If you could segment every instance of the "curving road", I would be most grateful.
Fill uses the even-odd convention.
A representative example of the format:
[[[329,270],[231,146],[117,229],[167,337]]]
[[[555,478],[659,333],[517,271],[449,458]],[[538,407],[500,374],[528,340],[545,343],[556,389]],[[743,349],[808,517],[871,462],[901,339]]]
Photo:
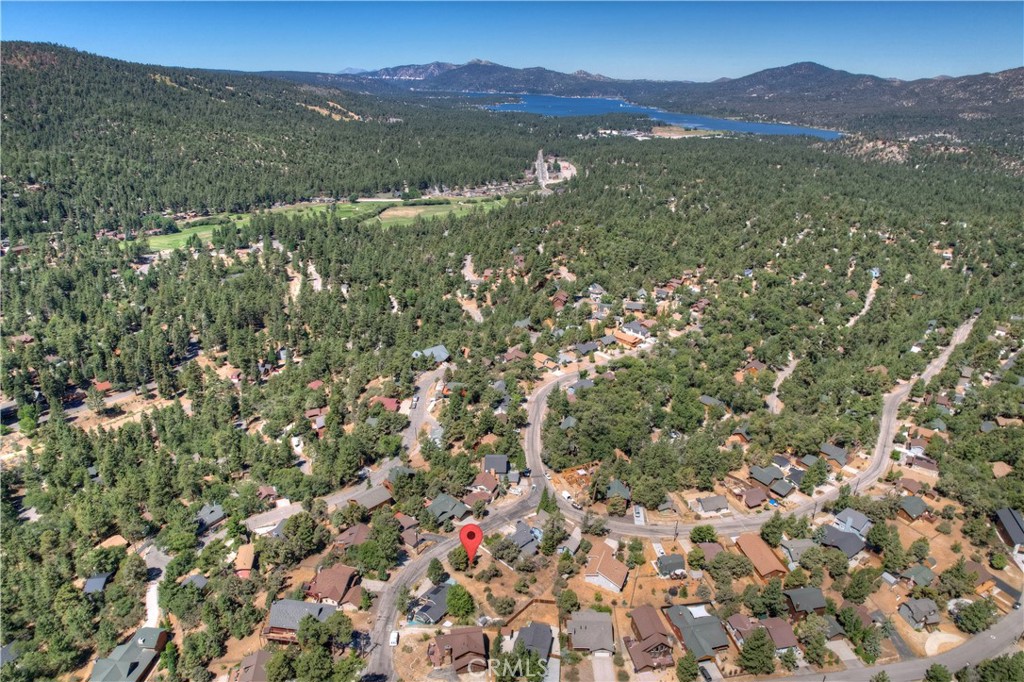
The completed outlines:
[[[783,679],[799,682],[821,679],[848,682],[867,682],[883,668],[893,682],[914,682],[922,678],[928,666],[938,662],[955,671],[970,663],[999,655],[1024,635],[1024,612],[1012,611],[998,623],[966,644],[938,656],[904,661],[891,665],[856,668],[829,675],[818,672],[801,673]],[[364,679],[385,680],[397,679],[389,646],[384,645],[395,622],[397,596],[402,585],[411,587],[424,578],[430,559],[443,557],[459,543],[457,537],[450,537],[434,546],[399,569],[398,575],[379,595],[371,638],[375,645],[369,655]],[[849,481],[858,485],[871,485],[886,471],[898,421],[898,411],[918,379],[928,381],[943,370],[955,348],[968,338],[977,318],[971,318],[956,329],[948,346],[932,361],[921,375],[898,385],[884,397],[879,431],[870,468]],[[529,421],[523,435],[528,464],[537,474],[532,478],[554,492],[553,484],[539,476],[544,470],[542,458],[542,426],[548,397],[553,390],[578,379],[579,371],[558,375],[550,375],[541,380],[527,398],[526,405]],[[607,525],[612,536],[674,537],[677,530],[687,532],[694,524],[660,524],[637,526],[627,521],[607,519]],[[532,511],[539,502],[540,486],[509,505],[494,511],[479,525],[488,532]],[[724,534],[758,530],[762,519],[746,518],[723,518],[704,521]],[[835,489],[784,512],[788,514],[803,513],[839,494]],[[564,516],[579,523],[584,515],[555,494]],[[605,364],[615,358],[602,356],[592,367]]]

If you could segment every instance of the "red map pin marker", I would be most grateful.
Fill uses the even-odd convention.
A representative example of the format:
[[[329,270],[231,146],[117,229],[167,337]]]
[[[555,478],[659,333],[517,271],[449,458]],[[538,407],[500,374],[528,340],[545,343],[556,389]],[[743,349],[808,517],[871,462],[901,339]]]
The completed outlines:
[[[483,537],[481,528],[476,524],[468,524],[460,529],[460,539],[470,561],[472,562]]]

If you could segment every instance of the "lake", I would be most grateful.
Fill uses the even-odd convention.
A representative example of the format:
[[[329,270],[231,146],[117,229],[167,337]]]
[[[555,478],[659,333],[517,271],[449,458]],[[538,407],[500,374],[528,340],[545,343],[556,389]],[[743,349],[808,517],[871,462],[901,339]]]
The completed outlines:
[[[486,106],[491,110],[530,113],[558,117],[583,116],[596,116],[613,113],[638,114],[680,127],[768,135],[807,135],[829,140],[839,139],[842,134],[834,131],[783,124],[750,122],[663,111],[656,108],[642,106],[621,100],[606,98],[577,98],[548,95],[517,95],[517,102]]]

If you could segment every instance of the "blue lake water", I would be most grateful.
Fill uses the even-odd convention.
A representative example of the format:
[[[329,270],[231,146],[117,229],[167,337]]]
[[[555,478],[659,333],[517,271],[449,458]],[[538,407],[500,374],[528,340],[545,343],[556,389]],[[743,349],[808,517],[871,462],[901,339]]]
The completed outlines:
[[[620,113],[641,115],[681,127],[767,135],[807,135],[829,140],[837,139],[842,136],[838,132],[786,124],[759,123],[669,112],[655,108],[642,106],[616,99],[602,98],[576,98],[547,95],[515,95],[520,101],[488,106],[489,110],[530,113],[558,117],[581,116],[596,116],[613,113]]]

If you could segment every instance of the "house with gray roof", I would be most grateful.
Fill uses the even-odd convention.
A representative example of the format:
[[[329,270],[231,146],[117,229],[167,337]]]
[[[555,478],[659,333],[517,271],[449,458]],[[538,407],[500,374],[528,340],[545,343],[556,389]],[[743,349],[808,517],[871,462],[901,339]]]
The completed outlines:
[[[910,625],[919,630],[929,626],[939,625],[940,619],[940,614],[937,604],[931,598],[923,598],[919,599],[908,599],[900,605],[898,611]]]
[[[846,466],[848,459],[848,454],[845,449],[826,442],[822,442],[819,447],[819,452],[830,460],[833,464],[839,468]]]
[[[727,649],[729,645],[729,639],[721,620],[707,611],[708,603],[703,604],[675,605],[665,608],[665,614],[676,636],[695,657],[699,661],[714,659],[719,651]]]
[[[508,474],[510,468],[509,463],[508,455],[493,454],[485,455],[482,465],[482,471],[489,472],[497,476],[503,476]]]
[[[779,499],[783,499],[796,490],[796,485],[785,479],[781,479],[774,482],[769,489],[772,494]]]
[[[543,623],[532,622],[525,627],[520,628],[517,634],[517,641],[524,643],[525,651],[536,653],[540,661],[545,661],[550,657],[553,641],[552,629],[550,625]]]
[[[158,628],[144,627],[136,631],[128,641],[115,647],[107,657],[98,659],[94,665],[89,678],[90,682],[139,682],[147,677],[165,647],[168,637],[167,631]]]
[[[610,500],[615,497],[619,497],[629,502],[631,499],[631,494],[629,488],[621,481],[617,479],[613,479],[609,483],[606,489],[606,498]]]
[[[1012,549],[1014,553],[1019,553],[1024,552],[1024,520],[1020,511],[1010,508],[1002,508],[995,512],[996,527],[1001,537]]]
[[[582,541],[582,530],[578,527],[574,527],[567,538],[557,547],[556,551],[559,553],[568,553],[573,556],[579,549]]]
[[[649,338],[652,335],[649,329],[637,321],[635,321],[622,325],[621,330],[629,334],[645,339]]]
[[[439,364],[445,362],[450,358],[450,354],[444,345],[439,344],[422,350],[423,351],[414,351],[412,357],[416,359],[423,357],[430,359]]]
[[[846,508],[835,516],[834,526],[840,531],[854,533],[863,539],[867,534],[873,524],[865,514],[851,508]]]
[[[578,424],[578,420],[574,417],[570,415],[568,415],[561,421],[559,426],[560,430],[564,431],[575,428]]]
[[[726,497],[722,495],[716,495],[697,499],[697,505],[702,513],[722,513],[730,510]]]
[[[393,498],[390,490],[384,486],[376,486],[361,490],[354,494],[349,500],[350,504],[357,504],[371,511],[383,506],[392,502]]]
[[[581,356],[586,356],[590,354],[599,350],[599,345],[595,342],[591,341],[585,343],[577,344],[576,349],[577,353]]]
[[[913,522],[928,512],[928,507],[922,498],[913,495],[900,498],[899,509],[899,514],[909,521]]]
[[[521,520],[517,520],[515,526],[515,531],[508,538],[519,548],[521,557],[531,557],[536,555],[539,549],[539,539],[540,533],[531,528],[531,527]]]
[[[763,467],[755,465],[750,467],[749,474],[749,479],[756,484],[767,490],[774,482],[783,478],[784,474],[779,468],[773,465],[768,467]]]
[[[586,651],[592,653],[601,652],[611,654],[615,651],[612,620],[611,614],[589,610],[582,610],[573,614],[566,625],[566,630],[569,640],[569,648],[576,651]]]
[[[427,507],[427,511],[434,517],[438,524],[442,525],[450,520],[455,521],[463,519],[470,513],[470,509],[465,504],[445,493],[440,493]]]
[[[801,558],[805,552],[816,545],[813,540],[807,539],[784,539],[780,544],[780,546],[787,557],[790,564],[798,564]]]
[[[207,503],[201,507],[195,517],[198,524],[198,532],[203,533],[214,528],[224,521],[226,517],[225,513],[222,507],[219,503]]]
[[[670,577],[684,573],[686,566],[684,557],[678,554],[669,554],[658,557],[655,563],[659,574],[663,577]]]
[[[724,403],[720,400],[711,396],[704,394],[699,397],[699,401],[704,405],[711,408],[716,407],[724,407]]]
[[[421,596],[413,610],[411,616],[412,621],[420,624],[431,625],[439,623],[447,614],[447,596],[450,586],[447,582],[433,587]]]
[[[906,580],[913,587],[920,586],[925,587],[930,585],[935,579],[935,573],[928,567],[922,564],[916,564],[911,566],[900,574],[900,578]]]
[[[83,594],[102,594],[106,587],[114,572],[105,572],[88,577],[83,585]]]
[[[805,587],[785,591],[784,594],[788,601],[790,612],[794,620],[800,620],[813,613],[821,615],[826,607],[826,600],[820,588],[814,587]]]
[[[268,640],[287,644],[296,642],[297,634],[301,621],[309,615],[323,624],[337,610],[336,606],[324,603],[314,603],[288,599],[274,601],[269,612],[267,625],[263,631],[263,636]]]
[[[842,531],[833,526],[825,526],[825,534],[821,542],[822,546],[835,548],[841,550],[846,556],[850,560],[866,547],[865,541],[856,534]]]

